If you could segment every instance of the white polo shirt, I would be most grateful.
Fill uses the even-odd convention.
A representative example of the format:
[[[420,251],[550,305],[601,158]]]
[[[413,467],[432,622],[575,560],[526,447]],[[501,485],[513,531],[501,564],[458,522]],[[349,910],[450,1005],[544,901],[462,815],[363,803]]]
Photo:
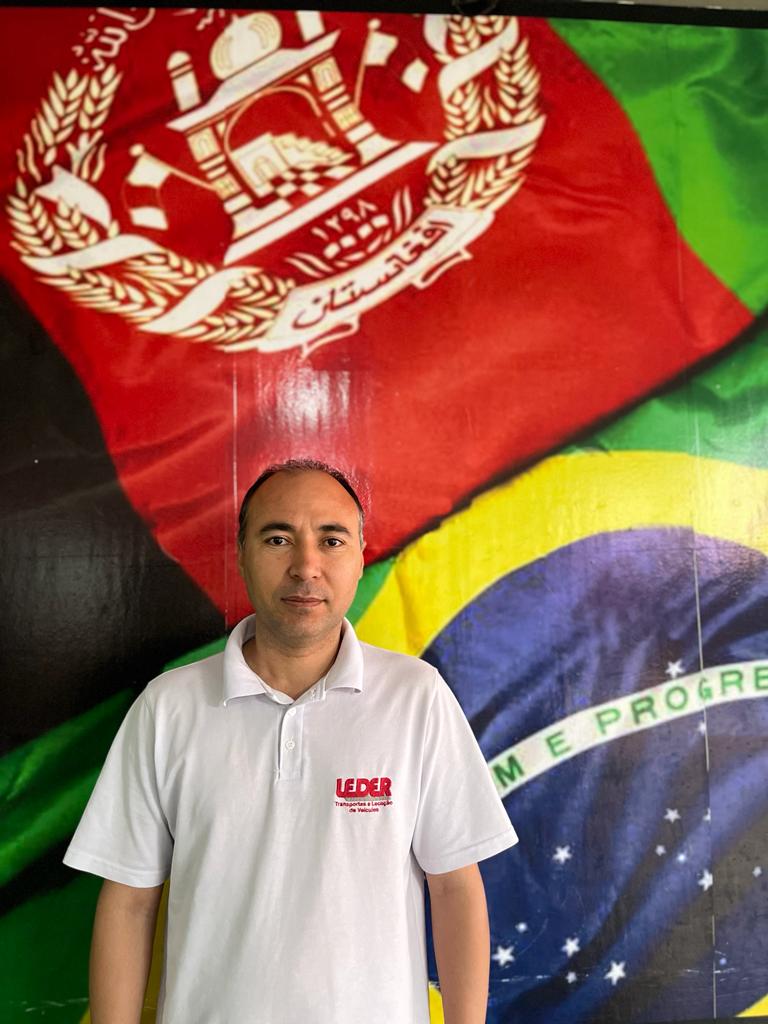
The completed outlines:
[[[155,886],[170,877],[166,948],[157,1021],[168,1024],[429,1024],[423,871],[439,874],[488,858],[518,841],[468,722],[447,684],[428,663],[359,642],[346,619],[339,654],[327,676],[295,700],[272,688],[247,667],[241,647],[253,632],[253,615],[235,626],[223,653],[171,671],[152,681],[127,712],[63,862],[70,866],[137,887]]]

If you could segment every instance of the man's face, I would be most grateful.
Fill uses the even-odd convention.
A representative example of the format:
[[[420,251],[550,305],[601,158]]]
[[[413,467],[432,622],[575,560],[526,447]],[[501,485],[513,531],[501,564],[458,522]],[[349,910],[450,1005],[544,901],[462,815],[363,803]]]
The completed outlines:
[[[360,540],[358,511],[354,500],[338,482],[323,471],[281,471],[265,481],[253,495],[248,505],[245,540],[238,556],[238,565],[256,616],[256,635],[268,636],[282,646],[306,648],[321,644],[337,630],[354,597],[364,564]]]

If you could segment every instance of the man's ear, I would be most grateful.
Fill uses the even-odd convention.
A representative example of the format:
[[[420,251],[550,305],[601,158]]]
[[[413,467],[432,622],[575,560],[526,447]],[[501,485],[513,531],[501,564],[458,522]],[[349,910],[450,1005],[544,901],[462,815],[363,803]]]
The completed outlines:
[[[244,577],[243,564],[243,554],[244,554],[242,545],[238,541],[237,546],[237,563],[238,571],[241,577]]]
[[[364,573],[365,565],[363,553],[365,549],[366,544],[364,540],[361,545],[361,568],[360,573],[358,578],[361,579]]]

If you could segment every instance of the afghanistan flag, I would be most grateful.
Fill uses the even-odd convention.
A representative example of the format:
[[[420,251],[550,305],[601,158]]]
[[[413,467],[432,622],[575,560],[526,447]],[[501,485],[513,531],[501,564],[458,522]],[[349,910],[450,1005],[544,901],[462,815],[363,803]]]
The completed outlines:
[[[768,154],[765,77],[768,37],[763,31],[528,19],[100,8],[6,13],[3,186],[4,364],[3,562],[14,598],[4,618],[3,896],[3,1019],[79,1021],[86,1011],[86,956],[98,879],[74,877],[58,863],[115,730],[134,694],[168,661],[220,636],[247,608],[233,565],[237,499],[263,463],[290,455],[325,456],[367,483],[373,500],[366,577],[352,615],[364,639],[425,656],[440,667],[468,714],[522,840],[518,848],[483,865],[493,928],[490,1021],[662,1021],[740,1014],[768,993],[765,950],[764,696],[768,679],[765,622],[764,340],[756,326],[768,294],[764,248],[768,203],[756,171]]]

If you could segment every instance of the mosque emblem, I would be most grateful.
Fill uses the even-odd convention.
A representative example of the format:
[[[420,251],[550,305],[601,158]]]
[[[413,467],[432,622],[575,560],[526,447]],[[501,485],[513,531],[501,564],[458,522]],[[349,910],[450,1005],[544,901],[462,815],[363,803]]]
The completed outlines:
[[[449,268],[471,258],[470,247],[519,188],[545,122],[537,106],[539,77],[515,17],[424,16],[425,61],[416,56],[397,63],[398,78],[416,101],[430,75],[434,76],[444,115],[442,138],[400,140],[380,131],[364,112],[366,68],[388,64],[400,39],[371,20],[355,79],[347,81],[335,54],[343,28],[327,31],[322,13],[291,13],[302,45],[285,45],[284,26],[273,13],[261,12],[233,17],[209,49],[209,67],[218,84],[204,96],[198,69],[188,52],[173,51],[166,64],[176,109],[166,125],[188,157],[176,166],[137,140],[130,148],[132,163],[122,186],[128,213],[122,224],[114,217],[108,196],[97,187],[109,158],[105,129],[124,78],[115,61],[89,73],[56,74],[17,152],[19,173],[7,207],[19,258],[47,284],[67,292],[74,302],[106,314],[120,315],[142,331],[212,344],[229,352],[256,349],[267,352],[299,347],[307,351],[357,331],[362,315],[407,287],[427,288]],[[229,238],[218,266],[172,249],[173,222],[162,200],[162,187],[173,175],[216,200],[229,225]],[[404,171],[413,164],[425,178],[416,203]],[[274,113],[285,108],[288,98],[305,112],[295,123]],[[278,270],[269,261],[277,246],[281,252]]]

